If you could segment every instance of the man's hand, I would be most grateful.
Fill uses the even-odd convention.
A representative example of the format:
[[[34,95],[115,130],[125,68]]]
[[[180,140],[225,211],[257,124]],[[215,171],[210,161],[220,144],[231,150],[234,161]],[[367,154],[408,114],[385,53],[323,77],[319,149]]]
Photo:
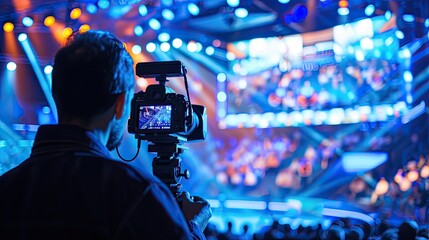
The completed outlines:
[[[181,207],[184,215],[187,221],[191,221],[198,225],[201,231],[204,231],[208,223],[208,222],[212,215],[212,210],[211,212],[210,204],[204,199],[200,197],[196,196],[190,196],[189,192],[182,192],[182,194],[180,197],[182,201]]]

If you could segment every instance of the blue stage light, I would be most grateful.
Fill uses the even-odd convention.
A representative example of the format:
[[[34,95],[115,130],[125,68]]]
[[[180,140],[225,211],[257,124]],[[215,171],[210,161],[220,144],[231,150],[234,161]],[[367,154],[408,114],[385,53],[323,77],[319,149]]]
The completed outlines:
[[[141,46],[136,44],[136,46],[135,44],[132,48],[132,52],[133,54],[137,54],[141,53]]]
[[[14,62],[8,62],[6,66],[7,70],[11,72],[15,71],[17,67],[16,63]]]
[[[227,96],[225,92],[218,92],[217,97],[218,102],[225,102],[227,98]]]
[[[240,4],[240,0],[227,0],[227,4],[231,7],[236,7]]]
[[[343,16],[347,16],[349,13],[350,12],[348,8],[338,8],[338,10],[337,10],[339,15]]]
[[[237,17],[240,18],[246,18],[248,15],[248,10],[245,8],[237,8],[234,12]]]
[[[140,15],[142,16],[146,16],[148,14],[148,10],[146,6],[143,4],[139,6],[138,10]]]
[[[110,7],[110,2],[107,0],[99,0],[98,3],[99,8],[104,9],[106,9]]]
[[[366,10],[364,10],[366,15],[369,16],[370,16],[375,12],[375,8],[374,5],[370,4],[364,9]]]
[[[179,48],[183,45],[183,41],[181,39],[177,38],[175,38],[172,42],[173,47],[175,48]]]
[[[143,31],[144,32],[142,27],[139,25],[138,25],[134,27],[134,33],[136,36],[140,36],[143,35]]]
[[[199,14],[200,12],[200,10],[197,4],[193,3],[189,3],[187,6],[187,8],[190,14],[195,16]]]
[[[215,50],[214,47],[210,46],[209,46],[205,49],[205,53],[210,56],[214,54]]]
[[[225,82],[227,78],[226,74],[224,73],[219,73],[218,72],[217,77],[218,82]]]
[[[146,45],[146,49],[148,52],[152,52],[151,53],[155,51],[157,47],[155,43],[151,42],[150,42]]]
[[[402,17],[405,22],[414,22],[415,20],[415,19],[414,15],[410,14],[404,14]]]
[[[161,23],[156,19],[153,18],[149,20],[149,26],[154,30],[159,30],[161,27]]]
[[[168,9],[164,9],[162,12],[162,14],[163,18],[170,21],[174,19],[175,15],[176,14],[172,13],[174,12]]]
[[[308,14],[308,10],[306,6],[304,5],[299,5],[295,7],[294,8],[292,11],[292,17],[293,22],[300,23],[298,22],[303,22],[306,18]]]
[[[289,0],[278,0],[279,3],[284,4],[288,3],[291,1]]]
[[[50,75],[52,73],[53,69],[54,68],[50,65],[46,65],[44,68],[44,72],[46,75]]]
[[[25,16],[22,20],[22,24],[27,27],[29,27],[33,25],[34,21],[31,17],[26,16],[26,18]]]
[[[165,32],[161,33],[158,35],[158,40],[161,42],[166,42],[170,40],[170,34],[169,34]]]
[[[170,49],[171,48],[169,43],[168,42],[164,42],[160,44],[160,50],[164,52],[168,52]]]
[[[96,5],[92,3],[88,3],[86,7],[87,12],[90,14],[94,14],[96,13],[98,9]]]
[[[27,34],[23,33],[22,33],[18,35],[18,41],[22,42],[26,40],[27,40]]]

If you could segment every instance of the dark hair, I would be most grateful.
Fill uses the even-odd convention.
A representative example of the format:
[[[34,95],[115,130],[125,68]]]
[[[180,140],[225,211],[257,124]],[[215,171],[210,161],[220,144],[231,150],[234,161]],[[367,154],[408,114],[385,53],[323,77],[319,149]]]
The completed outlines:
[[[113,105],[119,94],[126,92],[132,89],[134,85],[134,79],[133,60],[125,48],[122,42],[117,39],[113,34],[102,31],[90,31],[83,33],[75,33],[68,39],[66,45],[57,52],[54,62],[52,78],[52,92],[58,109],[58,113],[60,117],[68,118],[72,117],[87,120],[93,116],[103,112]]]

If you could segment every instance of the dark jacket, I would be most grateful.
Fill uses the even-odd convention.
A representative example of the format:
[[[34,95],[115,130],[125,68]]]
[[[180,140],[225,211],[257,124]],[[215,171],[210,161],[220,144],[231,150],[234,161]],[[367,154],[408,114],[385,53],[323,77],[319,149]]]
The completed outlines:
[[[150,173],[143,170],[138,170],[124,163],[112,160],[107,150],[92,133],[75,126],[53,125],[39,127],[30,158],[0,177],[0,239],[193,239],[204,239],[204,236],[195,224],[186,221],[178,205],[169,189],[159,180]]]

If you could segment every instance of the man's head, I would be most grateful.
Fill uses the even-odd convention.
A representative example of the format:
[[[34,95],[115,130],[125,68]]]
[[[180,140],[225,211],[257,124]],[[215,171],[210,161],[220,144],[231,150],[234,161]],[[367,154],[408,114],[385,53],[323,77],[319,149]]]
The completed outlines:
[[[59,50],[55,56],[53,73],[52,78],[52,91],[58,110],[59,119],[60,123],[66,123],[75,120],[82,122],[89,122],[101,114],[112,108],[117,102],[121,95],[126,96],[124,103],[128,105],[130,97],[128,93],[133,89],[134,83],[134,78],[133,61],[131,57],[124,47],[123,43],[116,38],[113,34],[101,31],[89,31],[83,34],[78,33],[71,36],[64,47]],[[122,131],[124,126],[126,121],[117,118],[118,122],[113,124],[111,135],[117,135],[116,131]],[[119,141],[122,132],[118,136],[109,136],[118,140],[109,140],[108,147],[110,149],[118,144],[111,141]],[[121,118],[127,118],[127,114]]]

